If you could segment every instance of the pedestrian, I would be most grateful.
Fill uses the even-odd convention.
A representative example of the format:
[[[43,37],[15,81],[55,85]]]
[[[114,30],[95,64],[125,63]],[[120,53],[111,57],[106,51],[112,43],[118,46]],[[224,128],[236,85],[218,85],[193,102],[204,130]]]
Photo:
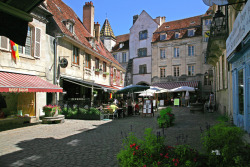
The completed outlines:
[[[129,96],[127,100],[128,110],[128,115],[132,115],[133,113],[132,102],[130,97]]]
[[[209,98],[209,112],[213,112],[212,113],[214,112],[215,102],[214,94],[215,93],[211,92]]]

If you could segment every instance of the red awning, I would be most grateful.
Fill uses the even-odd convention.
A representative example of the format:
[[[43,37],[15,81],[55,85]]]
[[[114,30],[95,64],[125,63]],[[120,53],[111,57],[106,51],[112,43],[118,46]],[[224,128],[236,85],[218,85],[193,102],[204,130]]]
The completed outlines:
[[[46,81],[42,79],[37,76],[27,75],[14,73],[4,72],[0,72],[0,92],[63,92],[63,89]]]
[[[118,88],[111,86],[100,84],[96,84],[99,85],[105,88],[113,90],[118,90]]]
[[[199,81],[185,81],[181,82],[172,82],[158,83],[154,83],[153,86],[157,86],[161,88],[170,89],[171,89],[183,86],[187,86],[197,88],[198,86]]]

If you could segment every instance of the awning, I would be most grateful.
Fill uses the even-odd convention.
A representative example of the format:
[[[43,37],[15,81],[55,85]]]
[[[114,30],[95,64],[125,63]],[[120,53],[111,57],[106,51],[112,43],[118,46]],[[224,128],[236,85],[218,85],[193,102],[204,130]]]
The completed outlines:
[[[198,86],[199,81],[185,81],[181,82],[172,82],[158,83],[154,83],[153,86],[157,86],[161,88],[167,89],[171,89],[183,86],[187,86],[197,88]]]
[[[46,81],[42,79],[37,76],[20,74],[7,72],[0,72],[0,92],[63,92],[63,89]]]
[[[102,88],[102,86],[97,84],[93,82],[89,82],[84,80],[70,77],[66,76],[61,76],[60,78],[66,81],[76,84],[89,88],[92,88],[92,85],[95,89],[96,87],[98,88]]]
[[[103,87],[103,89],[116,90],[120,90],[118,88],[111,86],[101,84],[97,84]]]

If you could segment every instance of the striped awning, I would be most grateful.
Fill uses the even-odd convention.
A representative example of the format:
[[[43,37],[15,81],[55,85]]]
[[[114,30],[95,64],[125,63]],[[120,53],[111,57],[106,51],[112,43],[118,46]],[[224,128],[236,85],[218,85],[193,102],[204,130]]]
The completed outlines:
[[[170,82],[158,83],[154,83],[153,86],[157,86],[161,88],[167,89],[171,89],[183,86],[187,86],[197,88],[198,86],[199,81],[185,81],[181,82]]]
[[[42,79],[37,76],[21,74],[6,72],[0,72],[0,92],[17,92],[15,93],[22,92],[63,92],[63,89],[46,81]]]

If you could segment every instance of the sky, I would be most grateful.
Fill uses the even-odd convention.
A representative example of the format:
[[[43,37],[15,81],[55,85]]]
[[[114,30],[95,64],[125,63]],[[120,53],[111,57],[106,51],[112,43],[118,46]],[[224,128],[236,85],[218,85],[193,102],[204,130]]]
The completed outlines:
[[[199,15],[203,14],[207,11],[208,7],[204,4],[202,0],[92,0],[93,4],[95,8],[95,19],[94,17],[95,22],[99,22],[102,28],[103,23],[107,17],[115,35],[116,36],[129,33],[129,29],[130,29],[133,23],[133,16],[138,14],[139,16],[144,9],[153,19],[159,16],[166,16],[166,22],[176,20],[182,19]],[[91,2],[84,0],[61,0],[73,9],[80,19],[82,20],[83,14],[82,16],[83,5],[87,2]]]

